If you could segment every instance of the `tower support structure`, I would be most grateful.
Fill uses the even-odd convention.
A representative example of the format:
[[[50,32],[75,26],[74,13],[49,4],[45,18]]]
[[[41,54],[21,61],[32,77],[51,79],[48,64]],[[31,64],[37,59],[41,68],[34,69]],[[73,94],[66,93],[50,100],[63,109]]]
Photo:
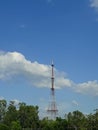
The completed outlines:
[[[53,61],[51,65],[52,69],[52,70],[51,74],[52,72],[51,80],[51,86],[50,93],[51,91],[50,95],[50,99],[49,106],[47,110],[48,115],[49,119],[55,120],[57,115],[58,111],[55,98],[55,94],[54,81],[54,66]]]

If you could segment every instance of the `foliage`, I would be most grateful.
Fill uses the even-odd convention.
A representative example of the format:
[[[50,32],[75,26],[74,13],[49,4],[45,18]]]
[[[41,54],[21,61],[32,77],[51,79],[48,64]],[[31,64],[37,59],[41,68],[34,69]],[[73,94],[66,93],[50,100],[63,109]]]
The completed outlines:
[[[11,125],[10,130],[22,130],[20,123],[17,121],[12,121]]]
[[[16,121],[17,119],[17,111],[15,106],[13,105],[15,104],[9,104],[8,108],[7,109],[6,113],[4,117],[4,122],[6,125],[10,125],[12,121]]]
[[[31,127],[36,128],[37,127],[38,119],[39,121],[38,114],[38,107],[37,106],[33,107],[35,106],[29,106],[24,105],[20,106],[18,113],[18,118],[22,127],[25,128],[33,128]]]
[[[0,130],[10,130],[8,126],[4,124],[0,124]]]
[[[81,112],[77,110],[72,112],[67,113],[64,119],[60,118],[62,117],[57,117],[56,120],[48,120],[48,118],[46,118],[39,120],[38,111],[39,113],[38,108],[39,110],[38,106],[35,106],[27,105],[24,103],[20,103],[16,106],[14,101],[10,101],[10,102],[7,107],[7,101],[5,100],[0,100],[0,130],[98,130],[98,110],[97,112],[96,110],[94,114],[90,114],[86,115]]]
[[[0,100],[0,122],[2,122],[4,115],[5,115],[7,103],[6,100]]]
[[[77,110],[78,111],[73,111],[71,114],[71,111],[68,115],[68,120],[69,124],[73,127],[77,127],[77,128],[81,127],[82,129],[86,127],[86,119],[85,115],[81,112]]]

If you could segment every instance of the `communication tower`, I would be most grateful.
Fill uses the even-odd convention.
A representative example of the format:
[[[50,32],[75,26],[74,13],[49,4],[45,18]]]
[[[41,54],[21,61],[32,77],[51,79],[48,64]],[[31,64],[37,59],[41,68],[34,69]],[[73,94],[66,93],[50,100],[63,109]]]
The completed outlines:
[[[52,70],[51,83],[51,87],[50,91],[51,89],[50,93],[51,91],[50,95],[50,99],[49,106],[47,110],[47,112],[49,116],[48,117],[53,120],[55,120],[57,115],[58,111],[55,99],[55,94],[54,81],[54,65],[52,61],[51,68],[52,66]]]

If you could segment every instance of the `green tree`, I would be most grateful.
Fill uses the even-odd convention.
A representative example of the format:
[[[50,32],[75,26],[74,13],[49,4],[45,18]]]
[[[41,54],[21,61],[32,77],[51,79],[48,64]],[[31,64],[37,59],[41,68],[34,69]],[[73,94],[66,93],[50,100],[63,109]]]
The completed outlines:
[[[95,123],[94,122],[95,118],[94,120],[94,116],[91,112],[87,117],[87,120],[88,124],[87,128],[92,130]]]
[[[12,121],[11,123],[10,130],[22,130],[21,126],[19,122],[20,121]]]
[[[96,109],[94,114],[93,115],[92,119],[93,117],[93,128],[94,130],[98,130],[98,109]]]
[[[37,128],[38,126],[39,119],[38,114],[38,106],[31,106],[21,105],[18,112],[18,118],[23,129],[24,128]]]
[[[56,118],[56,120],[49,120],[45,118],[44,119],[40,121],[40,126],[41,130],[66,130],[67,126],[67,121],[66,120],[59,117],[60,118]]]
[[[64,130],[68,128],[68,121],[65,119],[63,119],[59,117],[57,119],[56,117],[56,122],[57,130]]]
[[[46,129],[48,125],[48,121],[45,117],[44,119],[40,120],[40,128],[41,130],[45,130]],[[49,129],[47,129],[47,130],[48,130]]]
[[[5,115],[4,118],[4,123],[10,126],[11,122],[13,121],[17,121],[17,112],[16,108],[13,103],[10,103],[7,110]]]
[[[0,130],[10,130],[8,126],[4,124],[0,124]]]
[[[86,127],[86,123],[87,121],[85,115],[81,112],[77,110],[78,111],[74,111],[71,113],[72,112],[69,113],[67,119],[68,117],[69,126],[75,128],[79,128],[81,130],[85,128]]]
[[[0,100],[0,122],[2,122],[6,111],[7,104],[6,100]]]

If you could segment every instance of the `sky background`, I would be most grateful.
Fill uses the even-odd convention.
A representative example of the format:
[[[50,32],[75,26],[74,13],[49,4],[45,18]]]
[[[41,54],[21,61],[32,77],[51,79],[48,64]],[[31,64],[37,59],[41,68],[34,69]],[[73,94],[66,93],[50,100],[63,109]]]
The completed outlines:
[[[98,0],[1,0],[0,3],[0,99],[5,99],[8,101],[14,100],[17,102],[24,102],[31,105],[38,105],[39,107],[41,117],[44,117],[49,104],[50,93],[51,83],[51,61],[54,60],[55,70],[54,68],[55,76],[55,84],[56,92],[55,90],[56,101],[60,117],[66,113],[71,112],[77,109],[84,113],[92,113],[94,109],[98,108]]]

